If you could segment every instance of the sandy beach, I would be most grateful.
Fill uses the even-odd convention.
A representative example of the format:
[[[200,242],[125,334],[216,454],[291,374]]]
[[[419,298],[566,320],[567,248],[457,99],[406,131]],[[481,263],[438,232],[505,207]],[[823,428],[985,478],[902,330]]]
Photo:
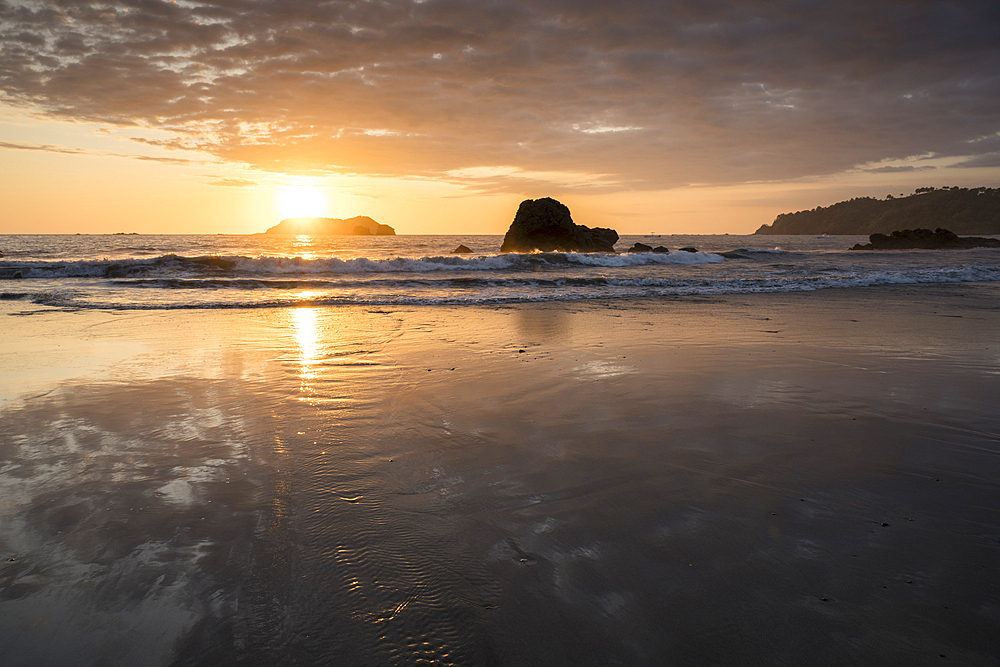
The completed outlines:
[[[4,665],[693,665],[1000,665],[1000,550],[1000,284],[965,283],[788,293],[457,307],[332,306],[243,310],[113,311],[62,309],[0,301],[0,651]]]

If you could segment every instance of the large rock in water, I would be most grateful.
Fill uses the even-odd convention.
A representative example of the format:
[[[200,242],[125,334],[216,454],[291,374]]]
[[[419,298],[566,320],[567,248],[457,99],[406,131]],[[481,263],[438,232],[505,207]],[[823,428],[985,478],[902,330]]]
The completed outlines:
[[[984,247],[1000,247],[1000,240],[991,238],[977,237],[961,237],[948,230],[940,228],[933,231],[926,229],[921,229],[894,231],[889,236],[878,233],[870,235],[870,243],[862,245],[857,243],[851,250],[919,249],[966,249]]]
[[[285,218],[278,224],[267,229],[265,234],[328,235],[395,235],[395,231],[391,226],[378,223],[368,216],[358,216],[348,219],[340,219],[320,217]]]
[[[563,204],[552,198],[522,201],[514,219],[506,234],[500,252],[564,251],[569,252],[614,252],[614,245],[619,237],[615,230],[603,228],[591,228],[573,223],[569,209]]]

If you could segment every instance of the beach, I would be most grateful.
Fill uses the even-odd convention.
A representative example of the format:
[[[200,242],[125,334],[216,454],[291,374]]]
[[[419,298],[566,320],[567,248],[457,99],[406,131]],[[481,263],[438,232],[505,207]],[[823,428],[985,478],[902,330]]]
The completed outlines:
[[[446,664],[497,665],[998,664],[1000,612],[1000,422],[995,397],[1000,394],[1000,285],[964,282],[781,293],[447,306],[326,305],[260,309],[108,311],[0,301],[0,654],[5,665]]]

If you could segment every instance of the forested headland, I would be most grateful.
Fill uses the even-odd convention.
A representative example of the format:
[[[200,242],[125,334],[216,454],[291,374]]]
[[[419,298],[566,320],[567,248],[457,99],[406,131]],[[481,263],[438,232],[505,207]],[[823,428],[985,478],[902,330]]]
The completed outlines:
[[[930,229],[945,228],[957,234],[1000,235],[1000,188],[923,187],[916,189],[912,195],[896,197],[889,195],[884,199],[869,197],[855,198],[828,206],[778,215],[773,224],[761,226],[755,233],[760,235],[805,234],[853,235],[888,234],[896,230],[922,228]]]

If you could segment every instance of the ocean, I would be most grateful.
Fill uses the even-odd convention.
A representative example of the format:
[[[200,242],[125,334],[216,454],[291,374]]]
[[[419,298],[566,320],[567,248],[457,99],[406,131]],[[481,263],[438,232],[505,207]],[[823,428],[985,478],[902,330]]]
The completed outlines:
[[[477,304],[807,291],[828,288],[856,288],[889,284],[952,283],[1000,280],[1000,254],[996,250],[851,252],[847,249],[865,237],[698,235],[624,236],[616,246],[619,254],[542,253],[500,255],[501,235],[456,236],[430,235],[319,237],[273,235],[10,235],[0,236],[0,298],[62,308],[94,308],[118,310],[248,308],[345,304],[394,305]],[[625,254],[635,242],[670,248],[670,254]],[[475,251],[468,256],[451,253],[461,243]],[[698,252],[679,252],[682,247],[696,247]]]

